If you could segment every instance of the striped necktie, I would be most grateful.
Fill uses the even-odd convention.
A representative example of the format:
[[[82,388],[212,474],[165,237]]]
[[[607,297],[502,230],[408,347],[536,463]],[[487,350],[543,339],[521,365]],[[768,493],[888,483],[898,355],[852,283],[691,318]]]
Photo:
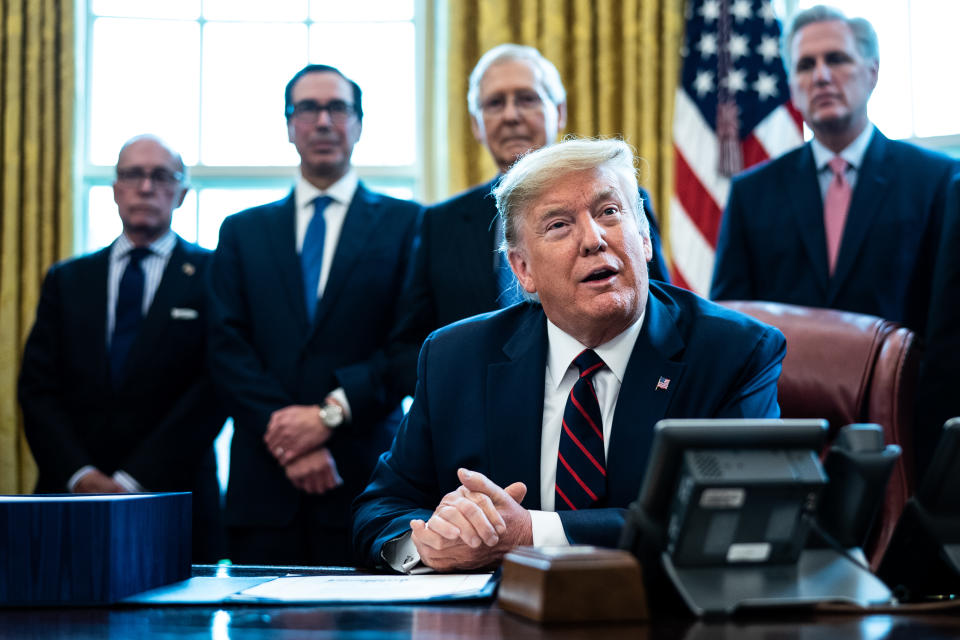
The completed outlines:
[[[585,349],[574,360],[574,364],[578,367],[579,375],[569,395],[564,409],[557,464],[555,510],[579,509],[602,505],[606,498],[606,477],[602,421],[598,399],[591,378],[605,364],[592,349]]]

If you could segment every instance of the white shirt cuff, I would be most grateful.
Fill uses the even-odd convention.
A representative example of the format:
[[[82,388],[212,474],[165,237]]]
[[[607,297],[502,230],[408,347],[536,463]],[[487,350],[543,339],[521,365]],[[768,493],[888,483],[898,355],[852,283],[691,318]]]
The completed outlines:
[[[412,532],[408,531],[402,535],[386,542],[381,549],[381,558],[392,568],[396,571],[409,574],[417,574],[432,573],[433,569],[423,564],[412,538]]]
[[[529,510],[531,518],[533,545],[538,547],[543,546],[569,546],[569,542],[565,534],[561,520],[559,516],[556,512],[551,512],[535,510]]]
[[[344,422],[351,422],[351,414],[350,405],[344,390],[342,387],[338,387],[329,394],[333,399],[340,403],[343,408],[344,414]]]
[[[70,493],[76,493],[75,487],[83,477],[97,469],[92,465],[85,465],[78,470],[71,476],[67,482],[67,488]]]
[[[141,485],[131,476],[122,470],[116,470],[112,476],[112,478],[115,482],[128,491],[137,493],[146,491],[146,489]]]

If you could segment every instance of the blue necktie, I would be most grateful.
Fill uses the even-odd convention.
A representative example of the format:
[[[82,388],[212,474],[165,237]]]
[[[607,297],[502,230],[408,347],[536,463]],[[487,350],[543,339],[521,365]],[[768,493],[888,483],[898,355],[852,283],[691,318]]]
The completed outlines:
[[[309,323],[313,324],[317,305],[319,282],[323,259],[326,226],[324,216],[325,209],[333,199],[328,196],[318,196],[314,202],[314,214],[308,225],[301,250],[301,265],[304,287],[305,301]]]
[[[606,495],[606,477],[602,421],[599,404],[591,379],[594,373],[604,366],[602,359],[592,350],[586,349],[573,360],[580,373],[568,397],[564,411],[559,447],[555,490],[556,494],[555,510],[571,509],[576,510],[605,504]]]
[[[119,387],[124,378],[127,358],[132,344],[136,337],[143,317],[144,272],[140,260],[152,253],[149,248],[137,247],[129,251],[129,261],[122,275],[119,285],[115,313],[115,321],[110,350],[111,379],[115,388]]]

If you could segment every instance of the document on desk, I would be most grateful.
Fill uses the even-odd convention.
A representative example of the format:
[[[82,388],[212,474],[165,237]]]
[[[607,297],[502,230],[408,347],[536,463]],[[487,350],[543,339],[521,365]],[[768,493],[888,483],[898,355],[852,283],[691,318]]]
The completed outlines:
[[[497,582],[491,573],[477,574],[380,575],[283,576],[244,590],[231,597],[232,601],[253,601],[335,603],[386,603],[403,603],[491,598]]]

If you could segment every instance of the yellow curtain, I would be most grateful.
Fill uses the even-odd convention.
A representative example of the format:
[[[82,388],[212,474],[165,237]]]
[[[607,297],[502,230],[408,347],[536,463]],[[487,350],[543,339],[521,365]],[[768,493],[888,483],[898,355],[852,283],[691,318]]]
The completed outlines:
[[[0,257],[0,493],[30,493],[35,482],[36,470],[23,434],[15,388],[23,345],[33,322],[42,278],[51,263],[70,254],[72,239],[72,190],[74,63],[74,4],[72,0],[3,0],[0,15],[0,92],[2,158],[0,162],[0,242],[3,248]]]
[[[501,43],[510,42],[534,46],[558,67],[568,93],[568,119],[566,133],[582,136],[620,136],[635,147],[647,165],[641,168],[640,181],[652,194],[663,230],[669,228],[664,217],[673,183],[672,124],[674,93],[678,81],[683,29],[683,0],[449,0],[448,105],[449,192],[453,193],[490,178],[497,170],[484,149],[473,140],[466,104],[469,73],[483,52]]]

